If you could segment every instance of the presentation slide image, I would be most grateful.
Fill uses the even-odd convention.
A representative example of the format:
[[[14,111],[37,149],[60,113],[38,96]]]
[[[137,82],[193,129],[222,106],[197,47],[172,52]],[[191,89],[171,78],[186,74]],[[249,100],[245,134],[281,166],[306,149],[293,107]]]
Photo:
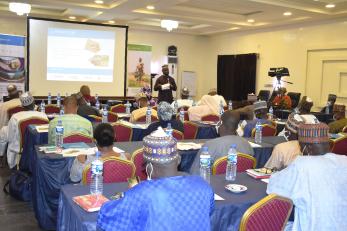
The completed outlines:
[[[77,30],[57,28],[48,28],[47,51],[47,80],[66,81],[95,81],[95,77],[99,75],[103,79],[96,81],[108,82],[112,82],[114,70],[115,38],[116,37],[115,32],[94,30]]]

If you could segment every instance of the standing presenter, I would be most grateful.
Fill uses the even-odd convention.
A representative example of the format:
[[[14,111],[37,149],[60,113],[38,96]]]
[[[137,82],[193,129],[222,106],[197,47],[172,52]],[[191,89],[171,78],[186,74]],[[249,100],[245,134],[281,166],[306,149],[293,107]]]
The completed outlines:
[[[162,67],[162,71],[163,75],[160,76],[156,81],[154,88],[155,91],[159,91],[158,96],[158,103],[164,101],[168,102],[170,105],[173,101],[173,98],[172,91],[176,91],[177,89],[177,87],[175,81],[173,77],[169,76],[169,70],[168,65],[163,65]]]

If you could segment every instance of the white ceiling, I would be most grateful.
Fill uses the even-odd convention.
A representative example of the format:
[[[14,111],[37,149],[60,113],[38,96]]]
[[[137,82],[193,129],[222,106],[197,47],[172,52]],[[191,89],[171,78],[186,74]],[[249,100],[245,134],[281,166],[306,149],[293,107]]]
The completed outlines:
[[[32,11],[29,16],[53,18],[68,20],[68,16],[76,16],[76,21],[106,23],[110,20],[114,20],[116,24],[124,24],[128,25],[132,28],[148,30],[166,31],[160,27],[160,19],[170,19],[180,21],[179,29],[174,32],[202,35],[206,35],[220,33],[230,31],[240,31],[269,28],[277,26],[290,25],[312,22],[320,22],[335,19],[340,19],[347,18],[347,1],[341,0],[231,0],[104,0],[104,4],[97,4],[92,0],[27,0],[26,2],[32,4]],[[4,1],[0,0],[0,14],[6,16],[20,17],[8,11],[8,1]],[[330,9],[324,7],[328,3],[334,3],[337,7]],[[155,10],[149,10],[145,7],[149,5],[155,6]],[[283,13],[288,11],[292,12],[292,16],[284,16]],[[247,22],[248,19],[255,19],[254,23]]]

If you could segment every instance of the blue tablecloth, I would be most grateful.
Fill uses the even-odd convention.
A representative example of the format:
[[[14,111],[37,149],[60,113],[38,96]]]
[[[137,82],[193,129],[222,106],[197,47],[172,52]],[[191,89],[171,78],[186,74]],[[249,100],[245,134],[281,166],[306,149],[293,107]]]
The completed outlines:
[[[235,183],[245,185],[249,189],[245,192],[240,194],[235,194],[225,190],[224,187],[227,184],[224,179],[224,176],[211,176],[211,185],[215,193],[225,199],[224,201],[216,201],[215,208],[211,216],[211,224],[212,230],[221,230],[225,231],[232,230],[238,230],[240,221],[245,211],[252,205],[262,198],[266,196],[266,183],[252,178],[243,173],[238,175]],[[89,187],[80,185],[65,185],[62,188],[59,200],[59,210],[58,215],[57,230],[89,231],[96,230],[97,212],[90,213],[86,212],[71,200],[75,196],[84,195],[89,193]],[[117,184],[104,184],[104,195],[108,197],[115,194],[115,192],[122,192],[127,190],[127,183],[119,183]]]

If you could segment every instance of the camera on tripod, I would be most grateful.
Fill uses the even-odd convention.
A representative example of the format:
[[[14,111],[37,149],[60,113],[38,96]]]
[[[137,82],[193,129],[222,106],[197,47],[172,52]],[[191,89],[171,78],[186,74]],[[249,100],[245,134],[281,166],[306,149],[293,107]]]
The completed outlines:
[[[282,67],[279,67],[275,68],[270,68],[269,72],[268,73],[269,76],[271,77],[275,77],[279,80],[282,78],[280,77],[286,76],[290,76],[288,68]]]

